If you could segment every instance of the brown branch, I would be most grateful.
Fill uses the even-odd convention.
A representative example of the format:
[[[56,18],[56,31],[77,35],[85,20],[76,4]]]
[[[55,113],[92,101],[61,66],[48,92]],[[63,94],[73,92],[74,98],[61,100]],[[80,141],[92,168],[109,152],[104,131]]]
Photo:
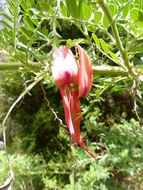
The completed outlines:
[[[60,119],[54,109],[51,107],[50,102],[47,98],[46,92],[43,85],[43,83],[41,80],[41,88],[43,92],[44,98],[42,98],[46,101],[47,105],[52,112],[55,117],[54,120],[58,120],[63,127],[66,128],[67,128],[67,126],[63,124],[62,120]]]

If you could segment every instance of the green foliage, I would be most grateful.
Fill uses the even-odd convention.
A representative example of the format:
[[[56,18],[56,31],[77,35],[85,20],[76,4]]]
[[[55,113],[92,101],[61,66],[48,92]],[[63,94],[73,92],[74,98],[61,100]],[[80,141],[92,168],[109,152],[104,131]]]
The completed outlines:
[[[31,83],[37,80],[37,77],[43,76],[43,82],[46,96],[42,89],[42,84],[38,83],[20,102],[13,110],[7,124],[7,138],[8,150],[15,175],[14,189],[59,189],[68,190],[72,189],[107,190],[117,189],[122,190],[137,188],[142,189],[143,171],[143,147],[142,143],[143,139],[142,131],[140,125],[143,120],[142,113],[142,86],[140,76],[142,77],[143,29],[143,3],[138,0],[131,1],[119,0],[107,0],[105,7],[102,0],[93,1],[81,0],[65,0],[61,1],[45,0],[7,0],[7,12],[0,12],[1,17],[0,38],[1,43],[0,48],[0,55],[4,56],[4,62],[19,62],[24,65],[16,71],[3,74],[0,84],[3,104],[0,116],[2,121],[10,106],[22,91],[26,91]],[[69,134],[62,124],[55,118],[55,114],[64,121],[63,107],[58,89],[55,85],[51,74],[52,54],[55,48],[65,43],[77,55],[75,46],[80,43],[86,50],[91,60],[93,66],[110,66],[114,68],[117,66],[128,72],[128,76],[124,76],[112,77],[112,74],[107,77],[103,75],[99,77],[95,75],[93,87],[89,96],[81,101],[81,105],[84,119],[81,126],[84,140],[91,151],[96,154],[98,160],[95,161],[91,158],[79,147],[75,150],[70,139]],[[8,168],[6,158],[4,152],[0,150],[0,184],[4,181],[8,174]],[[35,61],[39,66],[36,70],[29,65]],[[136,120],[136,116],[140,115],[140,123]],[[2,129],[0,128],[0,136],[2,139]],[[131,111],[136,108],[136,114]],[[48,101],[45,100],[45,95]]]
[[[44,186],[44,181],[43,183],[42,178],[46,173],[46,166],[44,161],[43,158],[37,155],[35,156],[16,154],[18,155],[14,154],[10,156],[10,158],[12,165],[15,177],[14,186],[13,185],[14,190],[32,189],[42,189]],[[6,180],[8,176],[8,172],[7,161],[6,156],[4,151],[0,151],[0,184],[2,184],[4,180]]]

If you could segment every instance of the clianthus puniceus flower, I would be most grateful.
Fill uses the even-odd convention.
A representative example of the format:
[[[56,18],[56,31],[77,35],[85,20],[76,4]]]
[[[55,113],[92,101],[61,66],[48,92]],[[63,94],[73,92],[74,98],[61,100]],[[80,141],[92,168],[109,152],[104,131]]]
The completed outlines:
[[[89,58],[86,52],[82,47],[78,45],[77,47],[79,54],[80,60],[80,64],[78,65],[77,61],[74,55],[71,50],[67,47],[65,46],[61,46],[54,51],[53,56],[53,65],[52,69],[53,77],[57,86],[59,86],[60,92],[62,97],[64,108],[66,124],[67,124],[72,140],[76,149],[77,145],[77,143],[90,155],[94,158],[96,157],[88,150],[88,149],[84,143],[80,131],[80,123],[83,118],[81,113],[80,102],[79,98],[87,96],[90,92],[93,81],[93,77],[92,66]]]

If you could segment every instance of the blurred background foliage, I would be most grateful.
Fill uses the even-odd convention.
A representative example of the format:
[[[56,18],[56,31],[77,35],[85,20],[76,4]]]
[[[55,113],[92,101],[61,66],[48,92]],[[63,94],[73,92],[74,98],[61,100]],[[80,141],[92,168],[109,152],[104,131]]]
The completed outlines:
[[[121,55],[112,38],[112,32],[108,20],[99,6],[96,1],[78,0],[67,0],[63,1],[43,0],[39,1],[33,0],[8,0],[1,6],[0,29],[0,61],[5,62],[12,62],[20,61],[25,66],[14,71],[0,72],[1,106],[0,120],[2,121],[9,108],[22,91],[26,89],[31,82],[35,80],[35,76],[46,72],[47,74],[42,83],[38,83],[20,102],[13,110],[7,122],[7,146],[15,177],[13,190],[43,190],[55,189],[72,190],[112,190],[143,189],[143,138],[141,125],[143,118],[142,112],[143,106],[140,96],[136,96],[136,101],[138,106],[139,122],[134,111],[134,96],[131,90],[133,83],[128,77],[124,76],[110,77],[112,76],[94,76],[94,80],[93,87],[89,96],[81,101],[82,110],[85,118],[81,124],[82,134],[87,145],[91,151],[95,153],[99,160],[95,161],[87,155],[81,147],[74,149],[67,129],[55,118],[54,111],[64,123],[64,112],[61,97],[57,87],[55,87],[51,74],[52,53],[55,47],[61,44],[68,44],[76,55],[76,51],[73,47],[80,43],[87,51],[91,59],[93,65],[98,65],[121,66]],[[124,0],[108,0],[107,3],[112,16],[116,21],[121,40],[128,53],[130,59],[136,69],[142,69],[143,57],[143,50],[142,46],[143,36],[143,2],[139,0],[126,1]],[[8,167],[5,152],[0,148],[0,185],[8,176]],[[33,61],[37,62],[40,67],[37,71],[28,65]],[[140,88],[136,90],[136,94],[142,95],[142,84]],[[2,142],[2,129],[0,126],[0,139]]]

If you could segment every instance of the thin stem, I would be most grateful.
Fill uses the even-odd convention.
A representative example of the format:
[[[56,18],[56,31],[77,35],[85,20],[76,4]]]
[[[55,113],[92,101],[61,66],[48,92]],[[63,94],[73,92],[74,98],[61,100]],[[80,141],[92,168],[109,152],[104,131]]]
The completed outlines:
[[[143,35],[143,31],[142,33],[138,35],[138,36],[133,39],[133,40],[129,45],[128,49],[130,50],[133,45],[138,39],[139,38]]]
[[[129,44],[128,46],[129,42],[129,41],[131,26],[127,33],[127,34],[126,47],[125,48],[127,52],[128,49]]]
[[[105,29],[100,26],[97,27],[104,32],[111,40],[113,43],[114,45],[116,42],[113,36]]]
[[[56,18],[54,16],[53,21],[53,36],[54,34],[53,39],[53,50],[56,49],[57,36],[56,33],[57,35],[56,26]]]
[[[28,55],[30,46],[32,45],[33,39],[35,36],[37,31],[41,25],[42,23],[45,19],[44,17],[42,20],[41,18],[41,20],[38,24],[38,25],[35,29],[31,37],[27,47],[26,56],[26,63],[30,64],[28,62]]]
[[[17,1],[13,3],[13,7],[14,11],[13,10],[14,14],[13,21],[14,26],[13,33],[13,38],[14,50],[16,56],[16,36],[19,19],[18,21],[19,16],[18,18],[19,12],[19,5],[21,1],[22,0],[17,0]]]
[[[40,69],[40,65],[36,62],[30,62],[28,66],[23,64],[24,63],[16,62],[7,62],[9,63],[4,62],[0,62],[0,71],[9,70],[16,70],[20,68],[20,67],[24,68],[25,67],[30,67],[32,69],[37,69],[35,70]]]
[[[121,76],[127,76],[128,74],[128,72],[124,69],[118,66],[100,65],[102,66],[92,66],[93,70],[93,72],[95,75],[96,76],[108,76],[112,77]]]
[[[100,6],[104,12],[109,22],[112,29],[112,31],[116,41],[116,45],[120,52],[122,56],[122,58],[126,67],[127,67],[129,74],[131,77],[135,75],[135,73],[134,73],[131,65],[129,61],[128,55],[123,46],[122,47],[122,43],[120,39],[120,38],[116,24],[115,19],[114,21],[107,6],[104,2],[103,0],[97,0],[97,2]]]
[[[63,127],[66,128],[67,128],[67,126],[63,124],[62,120],[60,119],[54,109],[54,108],[51,107],[50,102],[47,97],[46,90],[45,92],[44,86],[41,80],[41,88],[43,92],[44,98],[44,99],[46,102],[48,107],[51,111],[55,117],[54,120],[58,120]]]
[[[94,74],[96,75],[94,76],[127,76],[128,74],[127,70],[124,69],[118,66],[101,65],[99,66],[92,66]],[[25,68],[29,67],[34,70],[40,70],[40,65],[36,62],[29,62],[29,65],[28,66],[19,62],[10,62],[8,63],[4,62],[0,62],[0,71],[9,70],[16,70],[20,68],[20,67]]]
[[[13,36],[14,50],[16,55],[16,11],[14,11],[14,19],[13,17],[14,21],[14,25]],[[15,8],[16,10],[16,7]]]
[[[109,59],[115,63],[119,66],[125,69],[126,69],[124,65],[123,64],[118,61],[120,60],[116,61],[113,59],[107,54],[103,51],[102,52],[101,48],[97,47],[97,45],[95,44],[97,49],[105,56],[109,58],[107,59]]]
[[[26,88],[25,91],[24,90],[12,105],[8,111],[8,112],[5,117],[2,123],[2,125],[5,129],[5,124],[11,112],[18,102],[28,93],[29,93],[30,90],[38,83],[45,77],[45,75],[41,75],[43,76],[38,77],[35,81]],[[4,135],[4,140],[6,138]],[[5,141],[6,143],[6,140]]]

